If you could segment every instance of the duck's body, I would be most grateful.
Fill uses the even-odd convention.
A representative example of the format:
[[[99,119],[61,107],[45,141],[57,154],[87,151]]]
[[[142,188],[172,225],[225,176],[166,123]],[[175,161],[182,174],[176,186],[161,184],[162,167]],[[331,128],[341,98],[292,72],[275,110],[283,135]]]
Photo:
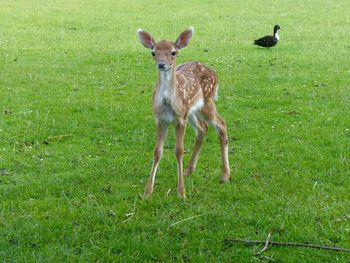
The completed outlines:
[[[278,30],[281,28],[277,25],[275,25],[274,28],[274,34],[272,35],[268,35],[254,41],[254,44],[262,47],[266,47],[269,48],[274,46],[278,43],[279,39]]]

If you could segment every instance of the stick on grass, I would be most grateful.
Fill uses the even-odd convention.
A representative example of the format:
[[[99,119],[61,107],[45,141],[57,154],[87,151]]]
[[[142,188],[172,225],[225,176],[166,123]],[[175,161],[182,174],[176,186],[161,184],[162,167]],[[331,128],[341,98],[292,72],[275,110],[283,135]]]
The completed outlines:
[[[169,226],[167,229],[169,229],[174,226],[183,222],[191,220],[195,218],[200,217],[206,214],[207,214],[209,213],[205,213],[198,215],[187,218],[173,223],[170,225]]]
[[[269,246],[270,242],[271,235],[271,231],[268,235],[268,236],[265,242],[265,245],[261,251],[256,254],[261,254],[267,250]]]
[[[326,250],[341,252],[350,253],[350,249],[345,248],[335,247],[324,246],[316,244],[299,243],[289,242],[269,242],[268,244],[272,246],[280,246],[297,247],[301,247]],[[233,238],[226,238],[224,242],[227,243],[241,243],[253,245],[263,244],[267,243],[265,242],[267,241],[253,240],[235,239]],[[264,252],[266,249],[264,250],[263,248]]]

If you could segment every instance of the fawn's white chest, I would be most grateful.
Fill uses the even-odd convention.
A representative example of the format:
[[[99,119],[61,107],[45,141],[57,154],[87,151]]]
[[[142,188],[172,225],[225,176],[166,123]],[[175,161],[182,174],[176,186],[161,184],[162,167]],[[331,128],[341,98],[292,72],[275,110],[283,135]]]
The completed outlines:
[[[157,121],[169,123],[174,123],[176,120],[176,112],[174,108],[175,101],[176,101],[175,97],[174,88],[172,85],[171,76],[172,78],[171,71],[167,71],[163,72],[160,72],[160,80],[156,90],[155,97],[155,108],[157,116]],[[197,112],[203,107],[204,103],[203,99],[201,98],[194,103],[189,110],[188,118],[189,117],[191,118],[196,116]]]
[[[160,79],[155,95],[155,106],[157,114],[157,116],[159,120],[157,121],[162,121],[168,123],[173,123],[175,120],[175,113],[172,107],[171,102],[171,96],[173,91],[171,85],[171,71],[167,71],[163,72],[160,72]]]

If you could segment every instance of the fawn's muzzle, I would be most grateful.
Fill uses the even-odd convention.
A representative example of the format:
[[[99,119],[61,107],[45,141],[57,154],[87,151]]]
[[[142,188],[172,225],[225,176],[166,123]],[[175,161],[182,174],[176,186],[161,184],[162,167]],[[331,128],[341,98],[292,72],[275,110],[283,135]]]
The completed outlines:
[[[165,70],[166,68],[166,64],[163,62],[158,62],[157,65],[158,69],[161,70]]]

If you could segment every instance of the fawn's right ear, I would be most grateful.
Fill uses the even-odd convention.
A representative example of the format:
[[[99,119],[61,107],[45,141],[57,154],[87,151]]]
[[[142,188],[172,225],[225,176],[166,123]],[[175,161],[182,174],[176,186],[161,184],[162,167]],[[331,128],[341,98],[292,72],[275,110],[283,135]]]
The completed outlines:
[[[142,43],[144,47],[151,49],[155,46],[155,41],[151,35],[147,32],[141,29],[138,29],[137,32],[139,38],[141,43]]]

